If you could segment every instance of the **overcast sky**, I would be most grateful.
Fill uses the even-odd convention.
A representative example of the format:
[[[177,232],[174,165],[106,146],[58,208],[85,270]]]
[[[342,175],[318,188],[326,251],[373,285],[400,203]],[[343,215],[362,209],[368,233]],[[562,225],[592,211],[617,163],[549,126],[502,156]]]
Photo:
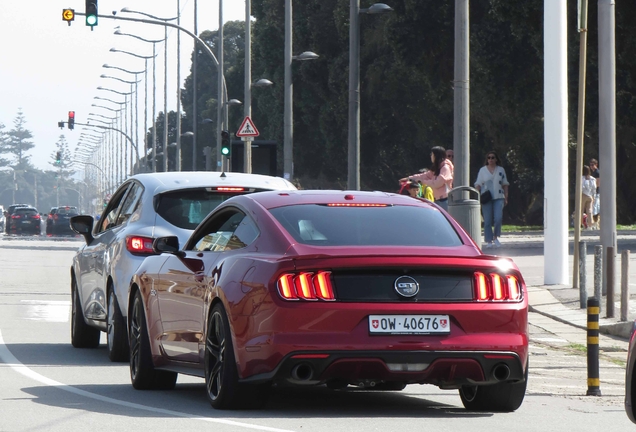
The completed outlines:
[[[58,121],[66,121],[70,110],[76,111],[76,122],[85,123],[89,112],[110,116],[114,113],[106,109],[92,107],[93,102],[116,108],[114,104],[94,99],[95,96],[118,100],[124,97],[110,91],[96,90],[100,86],[124,93],[130,92],[130,86],[115,79],[99,77],[103,74],[131,81],[134,76],[115,69],[102,68],[104,63],[132,71],[143,71],[145,66],[144,60],[126,54],[109,52],[113,48],[147,56],[152,54],[152,45],[127,36],[114,35],[114,27],[121,26],[121,32],[134,34],[149,39],[164,39],[164,28],[148,24],[124,22],[120,20],[101,18],[92,32],[84,21],[84,17],[77,16],[70,27],[62,19],[62,10],[70,7],[83,14],[86,0],[32,0],[16,1],[0,0],[0,104],[0,123],[5,124],[5,131],[12,129],[18,110],[22,110],[26,120],[25,128],[32,132],[35,146],[29,153],[32,163],[40,169],[54,169],[49,163],[60,135],[64,134],[73,152],[82,128],[60,130],[57,126]],[[144,18],[140,15],[118,12],[125,7],[168,19],[177,16],[177,0],[98,0],[99,15],[111,15],[114,10],[120,16]],[[177,75],[176,30],[168,29],[168,110],[176,110]],[[198,32],[218,29],[218,0],[198,0]],[[189,73],[193,45],[191,37],[181,33],[181,86]],[[245,19],[245,4],[243,0],[224,0],[224,21]],[[157,111],[163,111],[163,44],[157,44]],[[180,0],[181,26],[192,32],[194,28],[194,0]],[[143,81],[139,86],[139,106],[143,107]]]

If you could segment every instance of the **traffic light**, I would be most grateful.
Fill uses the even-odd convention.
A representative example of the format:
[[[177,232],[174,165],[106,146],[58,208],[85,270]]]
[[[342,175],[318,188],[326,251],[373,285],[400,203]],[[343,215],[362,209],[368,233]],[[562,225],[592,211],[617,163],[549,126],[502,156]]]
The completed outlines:
[[[63,9],[63,11],[62,16],[63,20],[67,22],[69,26],[71,25],[71,21],[75,21],[74,20],[75,13],[74,10],[69,8],[70,9]]]
[[[57,165],[61,165],[62,160],[62,155],[61,151],[57,151],[56,156],[55,164]]]
[[[223,130],[222,132],[221,130],[221,154],[224,156],[229,157],[231,153],[231,149],[230,136],[229,132],[227,130]]]
[[[86,21],[86,25],[91,27],[91,29],[98,24],[98,17],[97,0],[86,0],[85,4],[86,6],[86,13],[85,17]]]
[[[69,130],[73,130],[74,128],[75,112],[73,111],[69,111],[68,114],[68,121],[67,125]]]

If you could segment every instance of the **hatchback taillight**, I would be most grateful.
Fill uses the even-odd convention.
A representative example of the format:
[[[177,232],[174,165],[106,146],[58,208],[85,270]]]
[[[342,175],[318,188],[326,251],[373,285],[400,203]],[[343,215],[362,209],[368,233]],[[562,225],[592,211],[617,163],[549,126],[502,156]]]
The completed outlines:
[[[153,243],[154,239],[149,237],[137,236],[127,236],[126,239],[126,247],[129,252],[137,254],[153,254]]]
[[[277,285],[280,296],[286,300],[302,300],[315,301],[319,300],[330,301],[335,301],[331,279],[331,272],[327,271],[288,273],[279,277]]]
[[[515,302],[521,300],[522,296],[522,292],[518,278],[513,275],[507,275],[503,276],[496,273],[490,273],[474,272],[475,298],[477,301],[484,302],[490,301],[497,302],[507,301],[508,302]]]

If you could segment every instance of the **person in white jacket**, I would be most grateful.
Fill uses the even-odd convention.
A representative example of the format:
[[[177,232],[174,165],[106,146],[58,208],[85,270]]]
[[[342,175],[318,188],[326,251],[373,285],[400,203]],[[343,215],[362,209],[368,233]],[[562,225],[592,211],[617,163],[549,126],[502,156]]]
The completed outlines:
[[[582,184],[581,211],[581,218],[584,228],[588,229],[588,226],[593,224],[593,216],[592,212],[594,200],[594,196],[596,193],[596,179],[591,176],[591,170],[589,166],[585,165],[583,168]],[[586,219],[584,216],[586,214]]]
[[[502,246],[498,239],[501,235],[501,231],[503,212],[503,208],[508,202],[508,187],[509,185],[504,168],[500,166],[500,160],[498,156],[494,151],[489,151],[486,156],[485,164],[478,173],[477,179],[475,183],[475,188],[483,195],[486,191],[490,192],[492,199],[488,202],[481,205],[484,222],[484,248],[497,247]]]

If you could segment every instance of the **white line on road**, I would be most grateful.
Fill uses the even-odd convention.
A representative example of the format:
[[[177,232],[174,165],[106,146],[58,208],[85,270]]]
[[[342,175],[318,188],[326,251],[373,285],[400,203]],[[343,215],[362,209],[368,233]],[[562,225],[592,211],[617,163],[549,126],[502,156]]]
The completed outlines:
[[[279,432],[292,432],[287,430],[239,422],[226,419],[199,417],[175,411],[150,407],[139,404],[127,402],[107,397],[89,392],[55,381],[40,374],[23,365],[10,351],[5,344],[0,329],[0,360],[17,372],[29,378],[46,385],[84,397],[93,399],[98,401],[110,403],[128,408],[138,409],[171,416],[222,424],[264,431]]]

